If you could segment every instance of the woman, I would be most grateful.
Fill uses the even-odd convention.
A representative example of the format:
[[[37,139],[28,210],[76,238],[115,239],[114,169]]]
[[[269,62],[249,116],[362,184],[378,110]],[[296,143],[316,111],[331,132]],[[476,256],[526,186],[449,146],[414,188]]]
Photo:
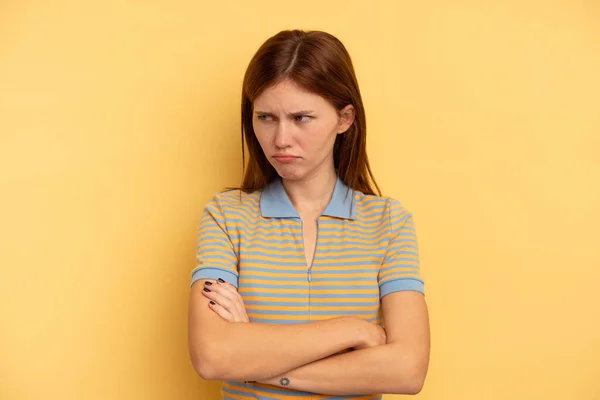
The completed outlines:
[[[242,133],[250,155],[241,188],[217,194],[204,209],[197,248],[197,268],[193,270],[189,312],[189,348],[194,367],[202,378],[224,380],[222,392],[224,399],[273,399],[328,398],[345,394],[354,399],[379,399],[382,393],[418,394],[427,374],[429,355],[429,325],[412,216],[397,200],[381,196],[371,173],[366,153],[366,117],[350,57],[340,40],[325,32],[281,31],[262,45],[249,64],[243,83],[242,106]]]

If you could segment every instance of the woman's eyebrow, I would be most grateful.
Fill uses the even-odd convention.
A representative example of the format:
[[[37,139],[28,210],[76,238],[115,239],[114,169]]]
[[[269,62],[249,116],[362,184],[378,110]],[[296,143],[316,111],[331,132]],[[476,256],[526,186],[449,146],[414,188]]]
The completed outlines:
[[[314,110],[300,110],[300,111],[289,113],[288,116],[292,116],[305,115],[309,114],[314,113]],[[270,115],[268,116],[274,115],[274,114],[270,112],[257,110],[256,112],[255,110],[255,114],[262,115]]]
[[[289,116],[293,116],[293,117],[301,115],[306,115],[311,114],[315,111],[313,110],[302,110],[297,112],[291,113],[290,112]]]

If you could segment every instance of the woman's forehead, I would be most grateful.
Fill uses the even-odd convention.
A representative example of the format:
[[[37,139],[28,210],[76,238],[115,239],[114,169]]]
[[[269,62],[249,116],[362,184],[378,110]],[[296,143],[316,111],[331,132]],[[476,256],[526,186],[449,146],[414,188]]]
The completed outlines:
[[[255,108],[296,108],[300,109],[319,108],[327,105],[326,101],[319,95],[309,91],[297,85],[291,81],[287,80],[278,83],[265,89],[254,101]]]

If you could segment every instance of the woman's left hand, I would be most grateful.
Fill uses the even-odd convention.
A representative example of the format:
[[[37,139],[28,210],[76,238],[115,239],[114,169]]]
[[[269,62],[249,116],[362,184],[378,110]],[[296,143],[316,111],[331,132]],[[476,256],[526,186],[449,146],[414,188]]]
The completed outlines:
[[[242,298],[234,286],[221,279],[217,281],[205,281],[204,286],[203,295],[212,301],[209,302],[209,307],[216,313],[225,320],[229,322],[249,322],[244,303]]]

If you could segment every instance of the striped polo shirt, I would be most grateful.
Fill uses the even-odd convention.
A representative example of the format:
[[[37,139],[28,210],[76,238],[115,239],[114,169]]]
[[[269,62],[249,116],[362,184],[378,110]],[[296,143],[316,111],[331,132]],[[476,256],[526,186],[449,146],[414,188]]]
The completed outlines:
[[[418,251],[412,216],[398,201],[391,198],[368,195],[350,188],[338,177],[330,202],[317,221],[317,238],[312,267],[307,266],[304,250],[301,219],[285,192],[281,178],[277,178],[264,189],[249,194],[236,190],[217,193],[205,207],[201,219],[197,245],[197,266],[192,272],[192,285],[196,280],[221,278],[235,286],[243,299],[251,322],[278,324],[294,324],[352,315],[383,326],[383,320],[380,299],[389,293],[409,290],[424,293],[424,283],[420,274]],[[222,391],[223,399],[380,399],[381,395],[357,396],[329,396],[295,391],[262,384],[224,381]]]

